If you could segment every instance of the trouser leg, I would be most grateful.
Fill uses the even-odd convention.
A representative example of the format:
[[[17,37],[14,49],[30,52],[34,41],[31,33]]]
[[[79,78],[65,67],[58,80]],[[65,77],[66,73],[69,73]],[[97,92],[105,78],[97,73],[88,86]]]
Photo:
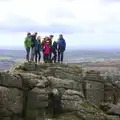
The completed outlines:
[[[38,56],[38,60],[40,63],[41,55],[40,50],[39,52],[38,50],[38,54],[39,58]]]
[[[34,61],[35,51],[35,47],[31,48],[31,61]]]
[[[38,52],[36,50],[35,55],[35,61],[37,64],[37,56]]]
[[[45,54],[43,52],[43,59],[45,63]]]
[[[54,54],[54,63],[56,63],[57,55],[56,51]]]
[[[55,52],[53,52],[53,57],[51,59],[53,62],[55,58]]]
[[[60,62],[60,57],[61,55],[60,51],[58,51],[58,62]]]
[[[49,53],[48,55],[47,53],[46,58],[47,63],[48,63],[50,59],[49,58]]]
[[[50,52],[49,56],[49,60],[51,60],[52,54],[52,52]]]
[[[61,62],[63,62],[64,54],[64,52],[61,52]]]
[[[46,54],[44,54],[44,62],[47,63],[48,61],[48,55]]]
[[[29,60],[30,48],[26,48],[26,52],[27,52],[26,56],[26,60],[29,61]]]

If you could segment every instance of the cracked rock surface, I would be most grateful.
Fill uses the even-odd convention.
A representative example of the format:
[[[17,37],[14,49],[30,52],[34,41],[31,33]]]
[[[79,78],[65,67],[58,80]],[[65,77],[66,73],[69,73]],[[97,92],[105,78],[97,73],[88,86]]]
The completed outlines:
[[[0,120],[120,120],[119,115],[120,117],[120,109],[119,105],[120,95],[120,90],[119,85],[113,85],[103,78],[99,72],[93,71],[89,71],[85,72],[79,67],[73,65],[57,64],[37,64],[30,62],[32,63],[25,63],[16,67],[12,70],[8,72],[0,72]]]

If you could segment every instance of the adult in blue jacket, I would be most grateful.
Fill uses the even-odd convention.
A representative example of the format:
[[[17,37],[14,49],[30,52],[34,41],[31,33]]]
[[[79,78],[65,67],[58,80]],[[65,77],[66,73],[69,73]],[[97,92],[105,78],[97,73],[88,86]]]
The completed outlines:
[[[62,34],[59,35],[58,44],[58,62],[61,62],[62,64],[64,56],[64,52],[66,49],[66,43],[65,39],[64,39]]]

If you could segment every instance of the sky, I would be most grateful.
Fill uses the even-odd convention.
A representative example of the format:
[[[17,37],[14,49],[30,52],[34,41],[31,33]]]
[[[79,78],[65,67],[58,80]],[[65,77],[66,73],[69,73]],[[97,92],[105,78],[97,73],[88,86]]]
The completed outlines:
[[[107,49],[120,48],[120,0],[0,0],[0,48],[9,48],[13,49],[15,48],[17,49],[24,48],[24,38],[26,37],[26,33],[29,32],[33,33],[34,32],[38,32],[41,37],[47,36],[51,34],[54,34],[54,40],[58,39],[59,35],[59,34],[63,34],[65,39],[67,43],[67,48],[70,49]]]

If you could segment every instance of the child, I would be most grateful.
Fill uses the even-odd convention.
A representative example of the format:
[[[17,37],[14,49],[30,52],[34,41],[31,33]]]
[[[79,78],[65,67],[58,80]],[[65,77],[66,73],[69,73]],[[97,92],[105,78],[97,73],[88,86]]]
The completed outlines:
[[[44,41],[43,48],[44,60],[45,63],[48,63],[49,61],[50,48],[48,41],[47,43],[48,39],[47,36]]]
[[[58,41],[54,41],[52,47],[52,52],[54,55],[52,58],[52,62],[53,60],[55,64],[56,63],[57,55],[57,51]]]

